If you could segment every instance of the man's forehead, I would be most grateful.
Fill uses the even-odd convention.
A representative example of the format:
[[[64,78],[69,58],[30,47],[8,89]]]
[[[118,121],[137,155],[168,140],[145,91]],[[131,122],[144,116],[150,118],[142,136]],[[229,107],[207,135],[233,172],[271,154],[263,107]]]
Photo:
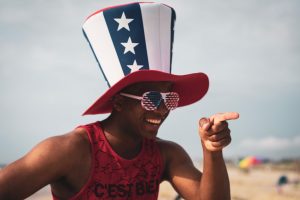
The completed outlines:
[[[125,92],[129,92],[142,93],[144,92],[153,90],[157,91],[166,92],[171,90],[172,88],[173,83],[171,82],[166,81],[162,81],[160,82],[141,82],[133,84],[127,87],[122,91]]]

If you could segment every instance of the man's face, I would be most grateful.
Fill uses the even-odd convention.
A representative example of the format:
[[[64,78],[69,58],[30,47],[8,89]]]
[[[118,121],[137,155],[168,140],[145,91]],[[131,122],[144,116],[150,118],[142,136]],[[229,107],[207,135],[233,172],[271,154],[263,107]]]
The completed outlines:
[[[166,107],[163,101],[162,101],[157,109],[152,111],[148,111],[141,106],[141,102],[142,101],[122,96],[120,96],[121,100],[121,108],[118,112],[121,116],[122,121],[120,123],[124,130],[126,130],[127,134],[133,134],[144,137],[149,138],[155,138],[157,134],[159,128],[168,115],[169,111]],[[168,82],[144,82],[142,83],[135,84],[128,87],[121,92],[125,93],[130,94],[138,96],[142,96],[146,92],[151,91],[166,92],[170,92],[172,87],[172,83]]]

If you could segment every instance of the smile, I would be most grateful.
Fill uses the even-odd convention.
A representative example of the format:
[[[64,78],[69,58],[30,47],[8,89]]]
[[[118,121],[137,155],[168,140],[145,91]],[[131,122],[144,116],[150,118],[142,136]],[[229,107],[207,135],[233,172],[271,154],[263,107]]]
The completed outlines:
[[[146,119],[147,122],[155,125],[159,125],[160,124],[162,120],[160,119]]]

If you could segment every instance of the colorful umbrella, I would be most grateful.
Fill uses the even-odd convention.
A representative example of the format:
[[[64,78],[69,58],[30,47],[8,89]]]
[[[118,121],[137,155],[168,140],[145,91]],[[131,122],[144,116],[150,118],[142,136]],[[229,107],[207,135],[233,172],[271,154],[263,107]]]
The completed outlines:
[[[258,164],[262,163],[262,160],[254,156],[248,156],[246,157],[239,162],[239,167],[243,169],[247,169]]]

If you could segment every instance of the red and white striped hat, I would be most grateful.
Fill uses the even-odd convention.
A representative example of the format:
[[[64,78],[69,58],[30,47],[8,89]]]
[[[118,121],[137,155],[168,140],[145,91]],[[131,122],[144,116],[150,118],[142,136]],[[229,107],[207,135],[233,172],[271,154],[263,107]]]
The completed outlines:
[[[191,104],[201,99],[207,92],[209,85],[208,77],[203,73],[195,73],[184,75],[177,75],[171,74],[172,51],[174,35],[175,12],[173,8],[161,3],[134,3],[123,5],[114,6],[97,11],[88,17],[83,25],[83,33],[88,41],[103,74],[107,82],[109,89],[91,106],[82,115],[108,113],[112,111],[112,104],[111,100],[113,96],[129,85],[140,82],[159,81],[168,81],[173,83],[172,91],[177,92],[180,96],[179,107]]]

